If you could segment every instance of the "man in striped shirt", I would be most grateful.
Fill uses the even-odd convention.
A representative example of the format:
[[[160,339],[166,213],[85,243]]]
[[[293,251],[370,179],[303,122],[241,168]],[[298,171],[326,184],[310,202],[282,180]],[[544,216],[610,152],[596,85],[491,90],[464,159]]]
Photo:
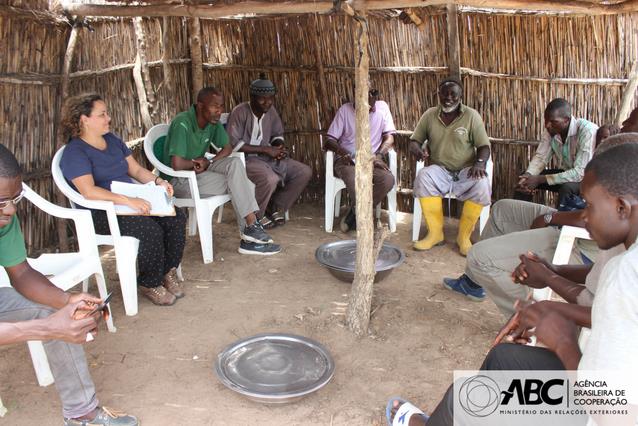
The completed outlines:
[[[572,117],[571,106],[565,99],[556,98],[547,105],[544,114],[545,128],[539,146],[526,171],[519,178],[514,198],[531,201],[533,192],[538,189],[559,192],[559,203],[566,200],[570,195],[580,195],[580,182],[583,177],[585,167],[592,157],[598,126],[582,118]],[[555,155],[557,169],[546,169],[547,165]]]

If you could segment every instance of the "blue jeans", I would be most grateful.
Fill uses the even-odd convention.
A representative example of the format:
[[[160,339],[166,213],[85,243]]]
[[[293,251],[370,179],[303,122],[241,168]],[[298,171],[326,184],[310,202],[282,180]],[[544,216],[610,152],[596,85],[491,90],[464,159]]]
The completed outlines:
[[[82,346],[58,340],[43,341],[44,347],[55,381],[55,385],[63,405],[63,416],[67,418],[77,418],[87,414],[97,407],[98,403],[95,392],[95,387],[91,378]],[[34,303],[25,298],[12,288],[3,286],[0,290],[0,322],[17,322],[45,318],[56,311],[52,308]]]

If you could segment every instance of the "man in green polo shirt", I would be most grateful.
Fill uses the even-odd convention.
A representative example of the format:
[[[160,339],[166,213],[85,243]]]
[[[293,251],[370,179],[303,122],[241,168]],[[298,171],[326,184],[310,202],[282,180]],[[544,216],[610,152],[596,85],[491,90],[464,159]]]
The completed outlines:
[[[255,199],[255,185],[248,179],[244,165],[239,157],[231,156],[234,148],[229,143],[227,134],[220,121],[224,100],[220,90],[208,86],[198,93],[196,104],[186,111],[179,114],[172,120],[167,137],[163,144],[163,151],[160,157],[162,162],[176,170],[192,170],[196,173],[199,192],[202,198],[229,193],[240,228],[241,240],[238,252],[244,254],[269,255],[279,253],[281,249],[264,230],[256,215],[259,207]],[[171,178],[176,197],[190,197],[188,178]],[[205,157],[211,147],[216,153],[212,161]]]
[[[99,406],[95,390],[81,344],[87,341],[87,334],[96,328],[98,315],[86,317],[86,313],[77,312],[91,310],[90,304],[101,303],[100,299],[84,293],[69,294],[61,290],[27,263],[24,240],[16,213],[16,205],[23,197],[21,170],[15,157],[4,145],[0,145],[0,266],[4,268],[10,280],[11,287],[0,287],[0,346],[32,340],[42,340],[58,393],[62,402],[64,425],[88,425],[135,426],[139,424],[135,417]]]
[[[440,106],[429,108],[421,117],[411,137],[410,151],[419,160],[429,159],[429,165],[420,170],[414,182],[414,194],[420,204],[428,229],[428,236],[414,244],[415,250],[426,250],[444,242],[442,197],[451,192],[460,200],[464,202],[457,239],[460,252],[464,257],[472,246],[470,236],[484,206],[489,205],[491,200],[491,184],[486,174],[486,163],[490,154],[490,143],[482,120],[477,111],[462,104],[462,85],[457,79],[446,79],[440,83],[438,91]]]

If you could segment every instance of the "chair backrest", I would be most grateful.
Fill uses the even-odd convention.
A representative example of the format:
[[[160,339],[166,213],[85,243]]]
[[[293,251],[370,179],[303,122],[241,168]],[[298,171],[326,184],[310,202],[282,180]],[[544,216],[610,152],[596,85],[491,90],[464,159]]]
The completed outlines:
[[[145,136],[144,141],[144,153],[153,166],[159,171],[166,174],[170,173],[173,169],[167,166],[160,161],[155,154],[154,147],[155,143],[159,138],[168,134],[169,124],[158,124],[152,127]]]
[[[144,139],[144,152],[148,159],[155,168],[158,171],[167,176],[187,178],[189,181],[189,186],[191,197],[187,200],[199,200],[200,196],[194,171],[187,171],[183,170],[179,171],[175,170],[171,167],[166,165],[159,160],[155,154],[154,146],[157,140],[161,137],[167,135],[170,125],[162,123],[154,126],[149,130]]]
[[[60,191],[68,198],[70,203],[73,208],[77,208],[78,205],[89,209],[104,210],[106,213],[111,235],[103,235],[97,234],[99,244],[113,244],[108,240],[112,237],[121,237],[113,202],[108,201],[88,200],[85,198],[70,185],[66,180],[62,172],[60,165],[61,160],[65,147],[64,145],[57,151],[52,160],[51,169],[53,180]]]
[[[73,220],[76,228],[78,248],[79,252],[91,255],[100,256],[97,248],[96,235],[93,224],[92,216],[88,210],[78,209],[71,209],[54,204],[42,197],[23,182],[22,186],[25,191],[25,198],[41,210],[51,216],[59,218],[69,219]]]
[[[70,203],[73,208],[77,208],[76,204],[80,204],[81,198],[85,198],[71,187],[64,177],[61,169],[60,164],[63,153],[65,149],[65,145],[56,152],[53,158],[51,168],[53,178],[56,185],[61,192],[68,198]]]

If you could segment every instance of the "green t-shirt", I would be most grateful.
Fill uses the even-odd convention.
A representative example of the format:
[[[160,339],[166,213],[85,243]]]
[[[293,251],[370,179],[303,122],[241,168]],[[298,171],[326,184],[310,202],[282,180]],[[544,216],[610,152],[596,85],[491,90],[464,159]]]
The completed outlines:
[[[179,113],[172,121],[167,135],[165,140],[158,139],[155,144],[157,148],[153,150],[157,153],[163,144],[162,155],[158,157],[165,165],[171,166],[171,156],[178,156],[190,160],[197,158],[203,157],[211,145],[216,151],[220,150],[229,143],[227,134],[220,121],[214,125],[209,123],[202,130],[198,125],[194,105],[189,110]]]
[[[0,229],[0,266],[5,267],[9,267],[17,265],[26,260],[26,250],[23,236],[17,216],[13,215],[10,223]]]
[[[440,118],[441,107],[430,107],[421,117],[410,139],[412,139],[422,143],[426,141],[430,150],[430,158],[433,164],[442,166],[451,171],[458,171],[474,164],[476,155],[476,148],[490,144],[483,121],[476,110],[461,104],[460,109],[461,114],[447,127]]]

